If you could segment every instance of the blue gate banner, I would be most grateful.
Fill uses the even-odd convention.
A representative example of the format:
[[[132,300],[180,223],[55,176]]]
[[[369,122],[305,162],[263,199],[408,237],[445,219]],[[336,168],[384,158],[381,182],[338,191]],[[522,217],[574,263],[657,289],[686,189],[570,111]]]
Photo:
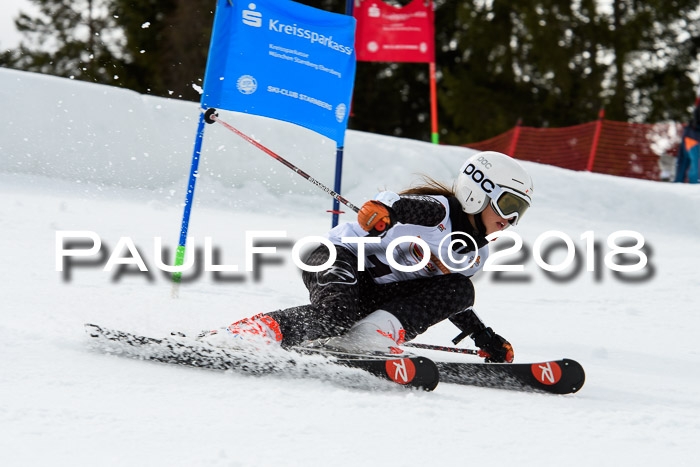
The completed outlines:
[[[268,117],[293,123],[315,131],[336,141],[338,147],[343,145],[354,81],[356,63],[354,45],[355,19],[351,16],[331,13],[287,0],[218,0],[207,65],[201,102],[204,108],[213,107]]]

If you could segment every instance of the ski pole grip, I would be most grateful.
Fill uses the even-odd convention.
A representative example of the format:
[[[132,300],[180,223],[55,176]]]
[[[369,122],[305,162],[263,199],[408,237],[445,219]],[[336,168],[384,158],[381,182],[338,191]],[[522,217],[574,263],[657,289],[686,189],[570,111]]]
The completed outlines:
[[[452,339],[453,344],[456,345],[460,343],[464,338],[468,337],[469,333],[465,331],[462,331],[459,335]]]

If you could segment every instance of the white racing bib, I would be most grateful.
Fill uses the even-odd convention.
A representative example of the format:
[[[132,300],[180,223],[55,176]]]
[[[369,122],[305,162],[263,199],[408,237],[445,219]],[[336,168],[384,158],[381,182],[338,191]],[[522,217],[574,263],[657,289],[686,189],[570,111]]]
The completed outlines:
[[[462,251],[461,243],[453,234],[450,217],[449,204],[444,196],[428,196],[444,205],[446,215],[437,226],[431,227],[409,224],[398,224],[389,230],[380,242],[363,245],[364,249],[365,270],[370,272],[376,283],[386,283],[423,278],[452,273],[458,273],[467,276],[472,276],[482,268],[489,254],[488,243],[477,250],[464,254],[457,253],[449,247],[452,242],[457,241],[457,250]],[[341,241],[343,237],[368,237],[366,233],[357,222],[338,225],[328,233],[329,240],[350,250],[359,258],[360,244]],[[396,244],[390,253],[395,265],[390,262],[387,256],[389,246],[396,238],[407,237],[418,237],[428,245],[430,251],[426,251],[414,240],[409,240]],[[397,269],[395,264],[414,269],[410,272]],[[416,266],[423,261],[426,255],[430,258],[422,268]],[[475,241],[465,249],[476,249]]]

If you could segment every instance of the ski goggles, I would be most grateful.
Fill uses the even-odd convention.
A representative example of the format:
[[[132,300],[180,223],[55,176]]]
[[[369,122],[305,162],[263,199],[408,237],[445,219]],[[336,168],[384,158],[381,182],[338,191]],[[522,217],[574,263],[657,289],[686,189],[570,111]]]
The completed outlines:
[[[496,185],[490,194],[491,200],[491,205],[495,212],[503,218],[508,220],[510,225],[517,225],[520,219],[527,209],[531,206],[531,202],[530,198],[523,194],[509,188]]]

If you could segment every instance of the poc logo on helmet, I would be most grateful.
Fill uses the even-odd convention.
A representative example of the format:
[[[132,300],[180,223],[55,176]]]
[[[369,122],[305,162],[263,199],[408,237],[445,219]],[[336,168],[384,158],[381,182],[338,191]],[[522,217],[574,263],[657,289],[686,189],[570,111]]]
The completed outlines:
[[[478,163],[479,161],[486,169],[490,169],[492,168],[492,164],[483,156],[482,156],[477,159]]]
[[[487,193],[491,193],[495,187],[495,184],[490,179],[486,178],[486,176],[482,171],[478,169],[471,163],[467,165],[464,171],[464,174],[469,175],[472,179],[476,183],[481,185],[481,188]],[[491,164],[486,161],[490,166]],[[483,158],[479,158],[480,161]]]
[[[242,18],[243,16],[242,22],[247,25],[255,27],[262,27],[262,13],[254,11],[257,6],[253,3],[249,3],[249,10],[242,10]]]

